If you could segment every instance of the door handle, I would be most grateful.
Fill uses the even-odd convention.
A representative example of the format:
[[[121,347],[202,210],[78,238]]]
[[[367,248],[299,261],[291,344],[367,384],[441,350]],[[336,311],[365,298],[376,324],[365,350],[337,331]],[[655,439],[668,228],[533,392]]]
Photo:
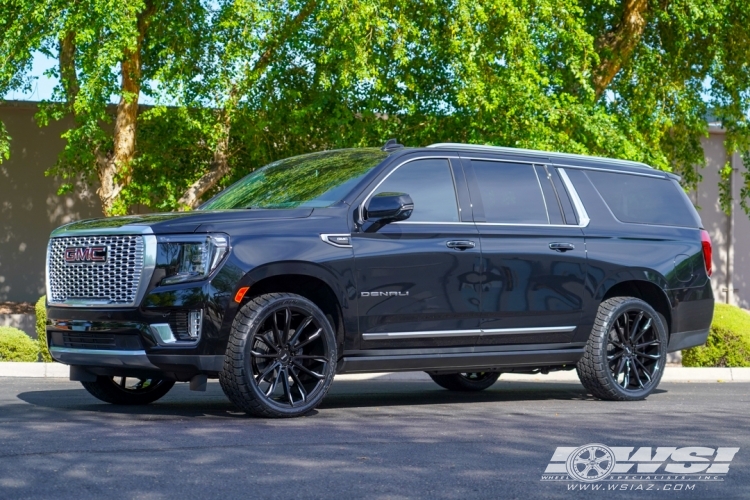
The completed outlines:
[[[560,252],[564,252],[575,249],[574,245],[570,243],[560,243],[554,242],[556,243],[550,243],[549,246],[550,249]]]
[[[459,240],[457,241],[450,241],[446,242],[446,246],[449,248],[463,250],[475,247],[475,242],[466,240]]]

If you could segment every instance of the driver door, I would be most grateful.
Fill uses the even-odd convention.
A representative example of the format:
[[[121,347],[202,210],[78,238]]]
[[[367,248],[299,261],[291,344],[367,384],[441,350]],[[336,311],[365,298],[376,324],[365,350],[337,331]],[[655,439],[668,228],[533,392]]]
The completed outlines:
[[[462,346],[473,346],[478,340],[480,317],[480,287],[478,283],[481,257],[478,232],[472,220],[465,180],[460,162],[456,158],[432,157],[408,160],[396,166],[369,194],[363,205],[378,193],[406,193],[413,199],[414,209],[408,220],[381,225],[375,232],[356,232],[352,234],[357,288],[357,304],[361,337],[361,349]]]

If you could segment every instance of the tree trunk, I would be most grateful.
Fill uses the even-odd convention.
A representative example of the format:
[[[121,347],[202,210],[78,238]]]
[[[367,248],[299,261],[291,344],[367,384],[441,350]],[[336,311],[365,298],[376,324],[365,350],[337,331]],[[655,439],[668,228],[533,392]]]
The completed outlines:
[[[73,31],[69,31],[60,39],[59,58],[59,70],[62,84],[66,97],[67,105],[72,108],[79,90],[75,65],[75,39],[76,33]]]
[[[152,16],[155,10],[152,2],[146,2],[146,8],[138,16],[137,21],[138,35],[135,50],[126,50],[121,64],[121,97],[117,107],[113,141],[113,150],[105,154],[97,151],[97,170],[100,186],[97,192],[101,201],[104,215],[109,216],[122,212],[122,207],[116,207],[117,199],[123,189],[129,184],[132,172],[131,165],[136,149],[136,131],[138,112],[138,102],[141,84],[142,46]]]
[[[193,209],[199,205],[201,197],[209,190],[215,186],[229,171],[228,155],[229,139],[231,128],[231,120],[229,110],[223,110],[220,123],[219,138],[215,147],[211,164],[209,171],[193,184],[189,188],[178,201],[178,208],[180,211]]]
[[[649,0],[625,0],[622,15],[619,22],[611,30],[604,34],[597,40],[596,45],[600,59],[600,63],[593,76],[593,84],[597,99],[602,95],[622,67],[628,60],[640,41],[647,24],[646,15],[649,5]]]

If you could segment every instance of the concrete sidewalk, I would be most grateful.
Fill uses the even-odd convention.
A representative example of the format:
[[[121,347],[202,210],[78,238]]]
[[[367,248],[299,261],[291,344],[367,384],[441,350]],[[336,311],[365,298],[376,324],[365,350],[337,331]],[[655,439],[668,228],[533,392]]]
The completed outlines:
[[[662,382],[750,382],[750,368],[690,368],[675,366],[667,366]],[[56,363],[36,363],[0,362],[0,377],[59,378],[69,378],[69,366]],[[431,381],[428,375],[423,372],[398,372],[396,373],[377,373],[338,375],[335,380],[344,381],[362,381],[366,380],[389,381]],[[567,371],[553,372],[547,375],[502,374],[500,381],[558,382],[579,383],[575,370]]]

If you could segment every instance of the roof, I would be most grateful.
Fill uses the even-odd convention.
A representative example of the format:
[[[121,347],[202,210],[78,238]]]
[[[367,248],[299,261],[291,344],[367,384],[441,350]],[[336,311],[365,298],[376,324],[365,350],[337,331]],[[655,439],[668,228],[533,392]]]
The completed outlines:
[[[453,143],[438,143],[427,146],[428,148],[445,149],[454,149],[481,152],[489,152],[519,155],[542,156],[555,162],[563,163],[569,163],[572,159],[577,163],[583,162],[588,163],[606,164],[612,166],[628,167],[632,168],[654,170],[651,166],[640,162],[585,155],[554,152],[519,148]]]

